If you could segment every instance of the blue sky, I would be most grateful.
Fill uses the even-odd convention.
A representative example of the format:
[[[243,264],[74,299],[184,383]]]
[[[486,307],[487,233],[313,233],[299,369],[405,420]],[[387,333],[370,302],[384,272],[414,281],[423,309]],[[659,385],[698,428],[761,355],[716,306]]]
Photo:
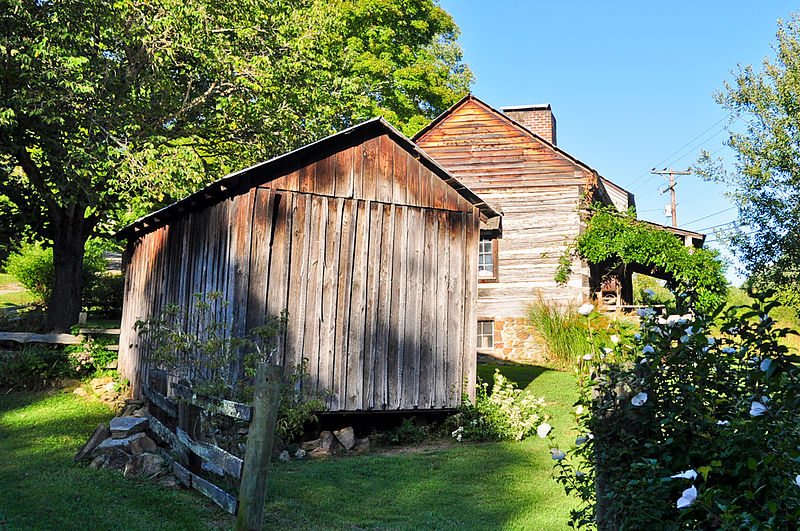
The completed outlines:
[[[635,193],[639,217],[660,223],[668,223],[663,211],[669,195],[658,193],[666,179],[649,174],[652,167],[686,170],[704,149],[732,163],[732,152],[723,146],[729,114],[714,101],[713,94],[722,87],[738,64],[758,66],[772,51],[778,20],[800,9],[800,5],[782,1],[609,2],[591,1],[549,2],[442,0],[441,4],[459,25],[464,56],[476,77],[473,94],[494,107],[550,102],[557,121],[557,145],[616,183]],[[706,182],[694,175],[680,176],[677,187],[678,223],[681,227],[708,233],[708,246],[720,248],[711,228],[734,220],[737,212],[724,196],[724,186]],[[729,280],[737,284],[742,280],[733,264],[729,269]]]

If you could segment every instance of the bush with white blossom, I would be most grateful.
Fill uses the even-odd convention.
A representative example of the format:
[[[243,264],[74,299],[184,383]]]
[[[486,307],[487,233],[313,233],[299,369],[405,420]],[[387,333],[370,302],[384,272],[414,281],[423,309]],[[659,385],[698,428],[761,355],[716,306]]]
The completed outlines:
[[[556,448],[550,436],[556,479],[583,503],[571,514],[571,525],[577,528],[624,529],[799,529],[800,521],[800,357],[789,351],[782,339],[795,332],[777,327],[768,312],[777,305],[760,295],[751,306],[718,310],[707,316],[690,313],[663,318],[648,310],[640,311],[641,329],[632,345],[615,345],[614,363],[607,363],[597,357],[581,366],[581,394],[575,413],[579,435],[573,448]],[[683,297],[691,309],[691,296]]]
[[[448,425],[451,430],[451,436],[460,442],[464,440],[521,440],[535,433],[538,427],[549,418],[542,412],[545,402],[543,397],[535,397],[520,390],[497,370],[495,370],[492,390],[489,394],[487,382],[480,382],[476,390],[476,399],[474,404],[465,396],[458,412],[448,418]]]

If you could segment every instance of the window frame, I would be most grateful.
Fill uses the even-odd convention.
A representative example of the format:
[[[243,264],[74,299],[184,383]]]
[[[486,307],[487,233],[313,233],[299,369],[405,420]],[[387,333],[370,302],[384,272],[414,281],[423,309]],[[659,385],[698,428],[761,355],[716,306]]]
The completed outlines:
[[[499,266],[498,259],[498,238],[479,238],[478,257],[478,271],[477,271],[479,283],[483,283],[498,282],[498,270]],[[492,267],[491,275],[481,275],[480,262],[481,250],[480,245],[488,241],[491,245]]]
[[[480,352],[493,352],[495,347],[494,346],[495,343],[494,338],[494,332],[495,328],[493,319],[480,318],[476,321],[478,322],[476,338],[477,344],[477,350]],[[490,323],[491,333],[489,334],[481,334],[481,323]],[[488,346],[481,346],[480,338],[489,336],[491,344]]]

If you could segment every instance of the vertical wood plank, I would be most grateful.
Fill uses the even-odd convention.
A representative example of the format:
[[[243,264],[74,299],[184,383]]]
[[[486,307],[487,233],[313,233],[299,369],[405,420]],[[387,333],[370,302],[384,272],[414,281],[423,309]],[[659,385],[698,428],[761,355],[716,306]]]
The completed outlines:
[[[380,142],[379,138],[374,138],[369,140],[362,145],[362,160],[361,164],[362,178],[361,194],[353,196],[357,199],[377,200],[379,172],[379,156]]]
[[[291,191],[298,191],[300,186],[300,174],[299,169],[286,175],[285,180],[285,189]]]
[[[422,211],[417,208],[408,208],[408,242],[406,256],[408,270],[407,285],[407,295],[405,307],[405,344],[402,374],[403,383],[402,408],[409,409],[418,407],[419,403],[421,328],[423,256],[424,236]]]
[[[311,201],[310,196],[303,194],[295,194],[294,199],[292,229],[292,238],[290,250],[289,295],[287,304],[290,313],[287,327],[285,360],[287,364],[293,363],[300,366],[305,358],[304,349],[304,333],[305,311],[307,300],[307,290],[309,267],[308,262],[310,249],[311,217]],[[307,387],[310,383],[304,380],[303,385]]]
[[[404,160],[403,165],[403,175],[405,175],[406,183],[406,199],[405,203],[411,206],[419,206],[420,204],[419,198],[420,194],[420,182],[418,169],[416,165],[414,164],[409,165],[410,155],[403,150],[401,155]]]
[[[299,188],[301,193],[313,194],[315,190],[316,166],[315,164],[310,164],[305,166],[299,170]]]
[[[436,319],[435,307],[437,303],[437,260],[439,252],[437,245],[437,229],[438,221],[436,212],[430,209],[423,209],[423,216],[424,226],[421,231],[424,235],[424,243],[422,275],[422,283],[423,287],[422,296],[419,375],[419,408],[430,408],[433,404],[433,388],[435,381],[436,369],[434,359],[434,353],[436,346]]]
[[[394,172],[394,143],[388,136],[384,135],[378,138],[379,142],[378,168],[376,177],[377,185],[375,200],[387,203],[392,203]]]
[[[392,197],[391,199],[394,203],[403,205],[407,204],[407,162],[406,151],[396,143],[392,142],[393,154],[393,174],[387,177],[391,179],[392,187]]]
[[[434,405],[438,408],[449,407],[450,388],[448,386],[448,332],[450,328],[448,319],[449,313],[449,305],[454,303],[448,299],[450,252],[448,234],[449,230],[448,215],[443,211],[437,211],[437,270],[436,274],[437,294],[437,302],[435,306],[436,340],[435,358],[434,365],[435,369],[434,384]]]
[[[472,214],[464,214],[466,235],[465,242],[466,249],[465,254],[465,306],[464,315],[465,327],[463,343],[464,347],[463,377],[466,382],[467,389],[470,399],[474,402],[475,396],[477,353],[477,317],[476,313],[477,297],[477,257],[479,242],[479,221],[477,208],[473,208]]]
[[[318,389],[320,363],[319,346],[319,340],[321,316],[321,296],[323,277],[323,272],[327,215],[328,211],[326,198],[315,196],[312,198],[311,223],[312,229],[309,234],[310,242],[308,265],[308,287],[305,314],[302,318],[304,322],[304,334],[303,355],[309,359],[308,370],[310,377],[312,389]]]
[[[232,333],[236,336],[243,337],[246,331],[247,321],[252,241],[252,237],[254,230],[253,217],[257,188],[252,188],[248,193],[235,197],[232,203],[234,208],[231,216],[232,228],[232,241],[228,244],[232,253],[229,258],[233,275],[231,290],[232,294],[230,311],[233,325]]]
[[[272,244],[269,261],[269,279],[266,297],[266,313],[273,317],[279,317],[287,308],[288,293],[289,289],[288,281],[290,261],[289,255],[292,231],[292,205],[294,193],[286,192],[277,194],[273,202],[276,213],[273,219],[272,236]],[[286,335],[281,333],[277,343],[277,351],[273,357],[272,362],[283,366],[285,371],[293,371],[295,366],[292,360],[287,360],[285,354],[285,347]]]
[[[270,241],[273,230],[273,207],[274,203],[272,189],[266,188],[258,188],[255,195],[252,216],[252,230],[249,275],[246,323],[246,327],[248,331],[264,324],[264,318],[266,311],[268,282],[270,263]]]
[[[334,154],[316,162],[315,192],[317,195],[334,196],[336,177],[336,155]]]
[[[339,152],[335,155],[335,196],[346,198],[351,198],[355,195],[361,195],[362,189],[361,173],[354,170],[356,154],[357,148],[353,147]]]
[[[357,201],[354,206],[355,214],[354,236],[355,240],[352,273],[350,315],[347,367],[346,409],[350,411],[363,409],[365,356],[364,352],[365,340],[366,298],[369,242],[368,238],[370,226],[370,206],[364,201]]]
[[[384,225],[387,221],[384,215],[384,205],[374,202],[369,202],[368,251],[366,263],[367,268],[364,343],[363,394],[363,407],[370,410],[381,406],[381,396],[378,391],[382,392],[382,386],[379,385],[380,375],[378,375],[378,357],[384,355],[380,350],[378,326],[378,310],[380,302],[380,293],[381,273],[384,269],[384,264],[381,260],[381,253],[383,246],[382,236]]]
[[[462,212],[447,213],[449,221],[449,231],[448,235],[450,254],[448,296],[448,317],[447,380],[450,393],[449,400],[449,407],[456,407],[461,401],[461,394],[464,386],[462,369],[463,365],[463,355],[465,283],[464,278],[465,269],[464,262],[464,248],[465,234]]]
[[[394,205],[394,250],[392,254],[392,279],[389,327],[389,353],[387,367],[387,385],[388,409],[399,409],[402,401],[402,368],[404,364],[406,291],[407,261],[405,256],[408,242],[407,207]]]
[[[337,295],[339,287],[339,265],[341,242],[341,233],[345,200],[340,198],[329,198],[326,206],[328,210],[326,232],[326,243],[324,257],[324,267],[322,293],[322,310],[320,334],[320,352],[319,389],[334,389],[334,370],[336,335],[337,319]]]
[[[393,289],[393,258],[395,250],[395,232],[396,210],[393,205],[379,205],[379,211],[383,220],[381,232],[380,259],[378,286],[376,342],[374,353],[375,361],[375,377],[374,392],[375,408],[385,409],[389,406],[388,387],[388,370],[390,354],[390,331],[393,299],[394,295]]]
[[[354,243],[356,216],[354,201],[344,201],[340,236],[341,240],[339,262],[336,316],[336,325],[334,361],[334,373],[332,391],[329,407],[333,411],[340,411],[345,409],[346,405],[347,374],[348,368],[348,347],[347,343],[349,334],[351,286],[352,281]]]

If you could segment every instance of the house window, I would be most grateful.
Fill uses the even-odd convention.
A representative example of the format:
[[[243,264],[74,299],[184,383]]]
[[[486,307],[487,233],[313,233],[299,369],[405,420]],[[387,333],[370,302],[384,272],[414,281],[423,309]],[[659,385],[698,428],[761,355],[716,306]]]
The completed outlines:
[[[480,281],[495,281],[497,278],[497,241],[492,239],[481,239],[479,244],[478,257],[478,277]]]
[[[493,348],[493,344],[494,328],[493,321],[487,320],[483,321],[478,321],[477,345],[478,344],[478,349]]]

